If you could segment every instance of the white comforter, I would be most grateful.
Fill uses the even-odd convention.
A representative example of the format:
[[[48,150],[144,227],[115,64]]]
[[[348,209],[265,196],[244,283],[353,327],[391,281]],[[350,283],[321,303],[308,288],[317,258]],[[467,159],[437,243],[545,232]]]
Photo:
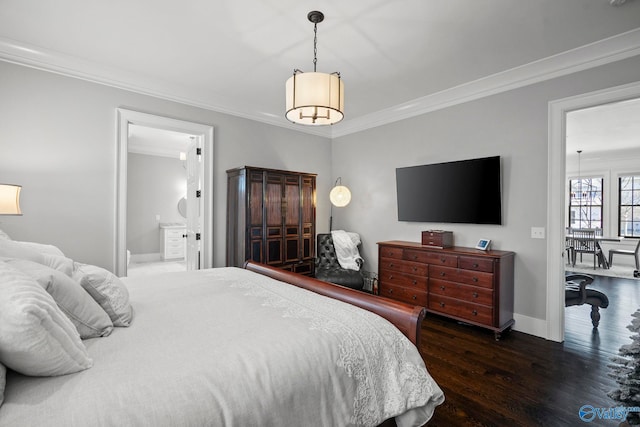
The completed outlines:
[[[86,371],[65,376],[44,378],[26,377],[12,372],[8,375],[5,401],[0,410],[0,426],[319,426],[376,425],[395,415],[399,426],[422,425],[431,417],[435,407],[444,400],[443,393],[427,372],[418,351],[398,330],[379,316],[341,302],[329,299],[245,270],[234,268],[221,268],[126,279],[135,313],[130,328],[116,328],[110,336],[84,341],[95,364]]]

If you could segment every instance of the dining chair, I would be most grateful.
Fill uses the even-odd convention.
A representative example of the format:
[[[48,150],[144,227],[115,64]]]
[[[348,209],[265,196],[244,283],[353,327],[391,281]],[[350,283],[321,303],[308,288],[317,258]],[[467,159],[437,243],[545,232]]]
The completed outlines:
[[[581,263],[583,254],[593,254],[593,267],[595,271],[600,255],[600,248],[596,241],[596,229],[575,229],[573,232],[573,249],[572,262],[575,267],[576,258],[578,253],[580,254],[580,259]]]
[[[640,261],[639,257],[640,247],[640,240],[639,238],[635,250],[619,249],[613,249],[609,250],[609,266],[613,265],[612,264],[614,254],[623,255],[629,255],[634,256],[635,260],[635,269],[640,270]]]

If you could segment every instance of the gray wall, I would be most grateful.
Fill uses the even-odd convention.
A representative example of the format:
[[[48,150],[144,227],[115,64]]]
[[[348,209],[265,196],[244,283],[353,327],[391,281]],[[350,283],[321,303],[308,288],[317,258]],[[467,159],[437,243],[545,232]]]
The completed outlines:
[[[640,56],[623,61],[433,112],[421,116],[334,139],[332,165],[334,175],[342,177],[342,182],[352,190],[352,202],[346,208],[334,209],[334,227],[360,232],[363,239],[363,254],[368,270],[377,271],[377,242],[387,240],[420,241],[420,231],[433,228],[453,231],[455,243],[461,246],[474,246],[480,238],[491,238],[494,249],[516,251],[515,292],[515,311],[523,318],[546,319],[546,240],[530,238],[531,226],[546,227],[547,207],[548,105],[549,101],[640,80]],[[503,161],[503,226],[490,226],[459,224],[409,223],[397,221],[396,203],[395,168],[422,164],[481,157],[500,154]]]
[[[160,234],[159,223],[187,222],[185,218],[180,215],[177,208],[178,201],[186,195],[186,170],[180,158],[173,158],[133,153],[128,153],[127,206],[127,248],[134,254],[151,254],[160,252]],[[160,220],[156,220],[156,215],[160,216]]]
[[[243,164],[318,173],[318,232],[327,231],[329,214],[328,191],[338,175],[351,190],[354,198],[349,207],[333,209],[334,227],[357,231],[362,235],[366,269],[377,271],[377,241],[392,239],[418,241],[422,230],[432,228],[452,229],[457,245],[474,245],[480,237],[493,239],[495,248],[516,251],[516,313],[521,318],[546,319],[546,240],[530,239],[531,226],[546,226],[548,113],[548,101],[640,80],[640,56],[626,60],[346,136],[331,141],[323,138],[23,67],[0,62],[0,182],[23,184],[23,217],[3,217],[1,227],[16,238],[55,244],[76,260],[113,268],[116,155],[115,108],[121,107],[215,126],[214,171],[214,266],[225,265],[226,170]],[[503,157],[503,226],[401,223],[396,220],[395,167],[477,157],[497,154]]]
[[[226,190],[226,170],[243,165],[249,165],[318,173],[318,193],[327,195],[332,181],[330,172],[331,145],[328,139],[134,93],[0,61],[0,182],[23,184],[21,199],[23,217],[1,217],[0,227],[15,239],[35,241],[57,245],[70,257],[81,262],[98,265],[112,270],[114,266],[116,163],[116,111],[118,107],[214,126],[214,266],[223,266],[225,262]],[[319,224],[328,222],[329,207],[325,197],[318,197]]]

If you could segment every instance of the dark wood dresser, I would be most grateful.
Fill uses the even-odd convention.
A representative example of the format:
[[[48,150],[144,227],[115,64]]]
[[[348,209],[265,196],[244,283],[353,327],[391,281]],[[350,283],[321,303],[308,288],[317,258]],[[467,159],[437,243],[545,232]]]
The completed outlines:
[[[316,209],[315,202],[316,174],[244,166],[227,171],[227,266],[242,266],[247,259],[307,275],[314,275]]]
[[[514,253],[506,251],[484,251],[472,248],[461,247],[437,248],[414,242],[396,241],[378,242],[379,250],[379,295],[401,301],[423,306],[430,312],[489,329],[494,331],[496,340],[500,338],[502,332],[513,325],[514,283]]]

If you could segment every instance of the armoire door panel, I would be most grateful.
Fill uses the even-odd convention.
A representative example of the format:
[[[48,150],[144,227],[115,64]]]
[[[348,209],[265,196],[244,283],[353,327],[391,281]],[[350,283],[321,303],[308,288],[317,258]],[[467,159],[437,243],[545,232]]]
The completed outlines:
[[[228,195],[227,250],[227,265],[242,266],[246,258],[304,274],[313,275],[315,250],[315,174],[310,174],[252,167],[243,167],[227,170],[228,176]]]

